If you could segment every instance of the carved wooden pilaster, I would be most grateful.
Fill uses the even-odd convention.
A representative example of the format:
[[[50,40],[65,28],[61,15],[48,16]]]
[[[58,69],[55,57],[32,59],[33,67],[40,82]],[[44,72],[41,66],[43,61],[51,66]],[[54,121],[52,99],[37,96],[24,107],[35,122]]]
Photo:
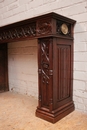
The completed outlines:
[[[38,58],[39,56],[38,60],[39,70],[38,68],[39,76],[39,100],[38,98],[39,102],[39,107],[41,107],[39,108],[44,107],[48,109],[52,110],[52,102],[53,104],[52,99],[53,101],[52,96],[51,90],[52,86],[52,80],[53,72],[52,68],[53,70],[52,61],[52,54],[53,56],[52,51],[52,44],[53,46],[52,42],[52,38],[45,38],[43,39],[39,39],[38,42],[39,47]],[[44,94],[43,92],[44,90]]]

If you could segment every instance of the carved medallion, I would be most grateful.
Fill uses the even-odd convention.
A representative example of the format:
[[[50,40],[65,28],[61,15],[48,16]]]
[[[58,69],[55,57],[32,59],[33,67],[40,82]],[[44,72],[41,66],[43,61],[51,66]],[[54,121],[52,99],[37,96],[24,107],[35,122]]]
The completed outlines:
[[[41,35],[50,34],[52,31],[51,20],[44,20],[42,21],[38,21],[37,27],[37,31],[36,29],[37,32],[37,35]]]
[[[67,36],[69,36],[70,38],[71,34],[71,24],[67,23],[62,22],[64,21],[59,21],[59,19],[56,24],[57,28],[56,27],[57,34]]]
[[[69,34],[68,33],[68,27],[65,23],[61,25],[61,32],[65,35]]]

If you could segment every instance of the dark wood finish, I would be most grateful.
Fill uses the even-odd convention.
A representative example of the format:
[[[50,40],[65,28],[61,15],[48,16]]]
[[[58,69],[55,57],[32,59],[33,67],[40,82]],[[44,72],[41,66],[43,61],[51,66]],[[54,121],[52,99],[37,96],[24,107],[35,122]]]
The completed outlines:
[[[39,93],[40,91],[39,96],[39,104],[40,104],[39,108],[42,107],[48,110],[49,108],[51,112],[52,108],[53,100],[52,94],[53,96],[52,92],[52,88],[53,80],[52,81],[53,77],[53,64],[52,66],[53,60],[53,56],[52,49],[53,45],[52,43],[53,41],[52,40],[54,39],[50,38],[45,38],[43,39],[39,39],[39,50],[38,54],[39,54],[38,58],[39,62],[38,66],[39,70],[39,80],[40,78],[39,83],[39,89],[40,89]]]
[[[31,39],[43,37],[53,36],[57,37],[60,36],[64,37],[73,38],[73,26],[75,22],[74,20],[67,18],[63,16],[59,15],[55,13],[51,13],[37,17],[22,21],[23,22],[18,22],[13,24],[2,27],[0,27],[0,43],[5,43],[15,41],[23,40],[27,39]],[[62,23],[66,23],[67,24],[69,28],[69,32],[68,35],[65,36],[61,33],[60,28]]]
[[[40,39],[39,42],[39,59],[38,57],[39,63],[39,98],[38,100],[40,105],[37,108],[36,114],[37,116],[54,123],[69,113],[74,110],[74,105],[72,99],[72,94],[73,88],[72,90],[73,70],[73,40],[69,39],[55,38],[50,37],[48,38]]]
[[[8,84],[7,80],[8,76],[7,71],[8,73],[7,68],[7,44],[0,44],[0,92],[8,91]]]
[[[7,43],[9,42],[22,40],[38,38],[38,77],[39,85],[38,106],[36,112],[36,116],[44,119],[53,123],[54,123],[68,114],[74,110],[74,104],[72,100],[73,86],[73,32],[75,21],[73,20],[57,14],[55,13],[51,13],[44,15],[30,19],[20,22],[3,27],[0,28],[0,43]],[[62,24],[66,24],[68,28],[68,32],[67,34],[63,34],[61,30],[61,26]],[[4,77],[0,75],[0,78]]]

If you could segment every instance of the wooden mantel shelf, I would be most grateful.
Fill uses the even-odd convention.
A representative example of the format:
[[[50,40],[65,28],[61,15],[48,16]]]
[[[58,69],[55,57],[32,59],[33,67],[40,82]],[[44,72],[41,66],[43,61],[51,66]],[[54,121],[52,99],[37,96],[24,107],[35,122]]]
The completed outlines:
[[[75,21],[75,20],[70,19],[60,15],[52,12],[44,15],[33,18],[19,22],[2,27],[0,27],[0,48],[7,48],[7,43],[11,42],[24,40],[37,38],[38,40],[38,82],[39,80],[38,87],[39,92],[38,95],[38,106],[36,110],[36,116],[51,122],[54,123],[68,114],[74,110],[74,105],[72,100],[73,86],[73,32]],[[6,61],[4,61],[5,66],[5,70],[4,72],[5,74],[4,83],[2,82],[0,85],[4,84],[4,91],[8,90],[8,81],[6,67]],[[0,75],[0,78],[2,78],[2,75]]]
[[[61,37],[61,32],[57,32],[61,30],[58,30],[63,22],[67,23],[68,25],[69,26],[74,24],[75,22],[75,21],[65,17],[52,12],[52,13],[47,14],[40,16],[29,19],[19,22],[15,23],[2,27],[0,27],[0,43],[5,42],[5,43],[7,42],[11,42],[16,40],[17,41],[21,39],[22,40],[26,38],[28,39],[39,38],[44,36],[48,37],[46,36],[53,36],[57,34],[58,35],[60,34]],[[72,37],[72,34],[70,34],[70,37]]]

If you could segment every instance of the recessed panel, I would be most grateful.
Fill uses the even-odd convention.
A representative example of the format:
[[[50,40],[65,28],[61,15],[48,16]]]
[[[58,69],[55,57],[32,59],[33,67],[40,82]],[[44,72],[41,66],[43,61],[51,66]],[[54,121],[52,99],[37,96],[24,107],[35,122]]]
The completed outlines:
[[[59,45],[57,46],[58,60],[58,64],[57,68],[58,66],[57,77],[58,82],[57,93],[57,101],[63,100],[64,99],[70,96],[70,88],[71,80],[70,82],[71,77],[71,73],[70,69],[71,71],[70,60],[71,62],[70,57],[70,46],[66,45]]]

